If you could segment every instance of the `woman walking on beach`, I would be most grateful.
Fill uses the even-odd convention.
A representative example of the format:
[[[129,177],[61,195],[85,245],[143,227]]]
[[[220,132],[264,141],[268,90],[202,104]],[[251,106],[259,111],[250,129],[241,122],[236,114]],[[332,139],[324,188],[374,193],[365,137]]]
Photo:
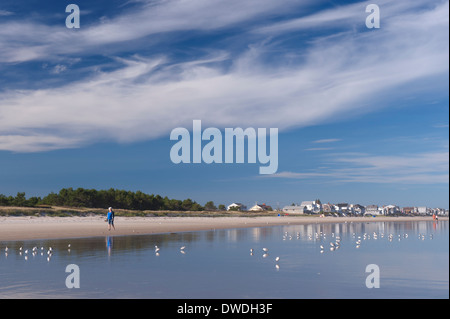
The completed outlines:
[[[111,225],[115,231],[114,220],[114,210],[113,212],[112,207],[109,207],[107,215],[108,229],[109,230],[111,230]]]

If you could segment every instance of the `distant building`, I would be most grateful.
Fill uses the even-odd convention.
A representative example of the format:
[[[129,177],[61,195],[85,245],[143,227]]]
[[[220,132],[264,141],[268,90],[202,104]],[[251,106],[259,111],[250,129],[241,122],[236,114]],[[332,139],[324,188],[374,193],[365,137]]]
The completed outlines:
[[[400,214],[401,212],[400,208],[398,206],[394,205],[385,205],[387,206],[383,206],[383,214],[386,215],[393,215]]]
[[[428,207],[417,207],[417,213],[420,215],[425,215],[429,214],[429,210]]]
[[[378,205],[367,205],[365,208],[365,214],[370,215],[381,215],[383,214],[382,209],[379,208]]]
[[[315,201],[302,201],[301,205],[299,205],[303,207],[305,213],[320,213],[322,210],[322,204]]]
[[[272,211],[272,207],[268,205],[266,205],[265,203],[260,205],[257,204],[250,208],[249,211]]]
[[[264,211],[264,209],[259,205],[255,205],[248,210],[250,211]]]
[[[333,213],[337,210],[335,210],[335,206],[333,204],[327,203],[328,204],[323,204],[322,207],[322,211],[325,213]]]
[[[434,209],[430,209],[427,211],[431,214],[434,214],[440,216],[448,216],[448,210],[446,211],[445,209],[441,208],[432,208]]]
[[[352,211],[352,213],[356,215],[364,215],[365,213],[365,207],[359,204],[353,204],[351,205]]]
[[[243,211],[247,210],[247,207],[244,205],[240,203],[233,203],[231,204],[227,207],[228,212],[229,211],[232,210],[236,210]]]
[[[418,211],[417,212],[417,207],[403,207],[402,210],[403,214],[410,215],[416,214]]]
[[[294,205],[290,205],[292,206],[286,206],[282,208],[282,211],[289,214],[304,214],[304,206]]]
[[[335,204],[335,209],[337,213],[343,214],[347,214],[352,212],[352,210],[348,203],[337,203],[339,204]]]

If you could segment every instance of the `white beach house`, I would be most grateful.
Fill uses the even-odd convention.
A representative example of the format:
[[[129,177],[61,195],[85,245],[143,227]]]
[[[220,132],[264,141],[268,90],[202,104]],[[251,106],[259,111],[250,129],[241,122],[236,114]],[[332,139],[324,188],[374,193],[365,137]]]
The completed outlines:
[[[232,210],[236,210],[243,211],[247,210],[247,207],[244,205],[240,203],[233,203],[231,204],[227,207],[228,212],[229,211]]]
[[[294,205],[289,205],[291,206],[286,206],[282,208],[282,210],[284,213],[291,214],[304,214],[304,206]]]

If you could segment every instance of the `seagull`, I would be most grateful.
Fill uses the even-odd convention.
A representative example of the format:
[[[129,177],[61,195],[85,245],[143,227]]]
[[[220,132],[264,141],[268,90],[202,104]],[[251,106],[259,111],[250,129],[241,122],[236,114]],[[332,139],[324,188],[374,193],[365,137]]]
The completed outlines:
[[[268,251],[268,248],[262,248],[263,251],[266,252]]]
[[[9,250],[7,246],[6,245],[5,252],[7,252]]]
[[[277,263],[280,259],[280,257],[276,257],[275,260]]]
[[[185,246],[183,246],[179,249],[182,250],[186,249],[185,248]]]
[[[71,244],[68,244],[68,248],[72,247],[71,246]]]
[[[161,249],[157,247],[155,250],[155,253],[159,253],[157,252]]]
[[[323,251],[324,248],[323,244],[322,246],[321,244],[320,247]]]

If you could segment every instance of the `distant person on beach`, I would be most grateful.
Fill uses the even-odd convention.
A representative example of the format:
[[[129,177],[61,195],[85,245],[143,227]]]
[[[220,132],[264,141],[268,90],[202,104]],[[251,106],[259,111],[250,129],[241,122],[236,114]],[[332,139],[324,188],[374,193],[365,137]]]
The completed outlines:
[[[111,225],[115,231],[114,220],[114,210],[113,212],[112,207],[109,207],[107,215],[108,229],[109,230],[111,230]]]

